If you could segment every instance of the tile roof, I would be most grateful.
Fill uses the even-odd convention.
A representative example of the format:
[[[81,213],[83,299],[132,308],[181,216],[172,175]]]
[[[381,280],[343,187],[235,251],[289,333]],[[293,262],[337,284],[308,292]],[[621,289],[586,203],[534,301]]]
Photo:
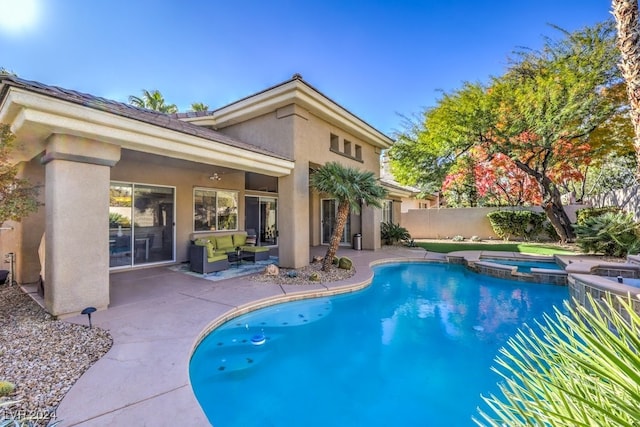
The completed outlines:
[[[207,111],[198,111],[182,112],[176,113],[172,116],[179,118],[191,118],[211,116],[216,112],[242,102],[246,100],[274,90],[295,81],[299,81],[314,92],[321,98],[323,98],[336,106],[348,114],[356,118],[386,138],[390,138],[385,133],[379,130],[331,98],[326,95],[315,87],[308,83],[299,73],[295,73],[291,78],[287,80],[267,88],[263,90],[244,97],[221,107]]]
[[[5,97],[10,87],[14,87],[91,108],[160,127],[224,144],[281,159],[292,160],[281,155],[230,137],[214,130],[179,120],[176,116],[140,108],[127,104],[68,89],[43,84],[35,81],[31,81],[9,75],[0,75],[0,101]]]

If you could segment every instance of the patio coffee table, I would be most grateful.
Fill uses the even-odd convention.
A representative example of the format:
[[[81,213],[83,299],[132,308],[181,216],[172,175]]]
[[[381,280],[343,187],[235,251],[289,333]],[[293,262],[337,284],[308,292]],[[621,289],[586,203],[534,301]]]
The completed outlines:
[[[236,268],[238,268],[243,260],[255,262],[255,254],[253,253],[241,251],[240,253],[233,251],[227,253],[228,259],[231,264],[235,264]]]

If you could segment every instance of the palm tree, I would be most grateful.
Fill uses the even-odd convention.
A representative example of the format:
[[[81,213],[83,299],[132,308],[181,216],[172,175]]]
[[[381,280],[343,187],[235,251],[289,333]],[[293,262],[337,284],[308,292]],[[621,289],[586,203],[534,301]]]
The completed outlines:
[[[328,162],[310,175],[310,184],[312,188],[319,192],[327,194],[338,201],[338,209],[335,228],[330,239],[330,243],[323,261],[322,270],[329,271],[334,257],[337,251],[350,209],[356,213],[360,212],[361,203],[380,208],[382,200],[387,194],[386,190],[379,185],[373,172],[360,170],[344,166],[336,162]]]
[[[191,104],[191,111],[195,111],[193,112],[200,111],[208,111],[209,107],[209,106],[201,102],[195,102]]]
[[[615,18],[617,26],[617,44],[621,54],[621,62],[620,67],[624,78],[627,84],[627,92],[631,108],[630,112],[635,134],[634,145],[638,165],[636,175],[640,179],[640,34],[638,0],[612,0],[613,14]]]
[[[129,104],[139,108],[143,108],[165,113],[177,113],[179,108],[174,104],[165,104],[165,100],[162,94],[157,90],[150,91],[142,89],[143,97],[129,96]]]

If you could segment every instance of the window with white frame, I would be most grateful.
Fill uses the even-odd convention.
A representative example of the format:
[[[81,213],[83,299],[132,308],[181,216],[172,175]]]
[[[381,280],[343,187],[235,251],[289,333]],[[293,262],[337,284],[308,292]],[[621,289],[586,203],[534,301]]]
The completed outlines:
[[[213,231],[234,230],[238,230],[238,191],[218,190],[202,188],[194,188],[194,231]]]
[[[382,222],[386,222],[390,223],[393,222],[393,201],[391,200],[385,200],[382,205]]]

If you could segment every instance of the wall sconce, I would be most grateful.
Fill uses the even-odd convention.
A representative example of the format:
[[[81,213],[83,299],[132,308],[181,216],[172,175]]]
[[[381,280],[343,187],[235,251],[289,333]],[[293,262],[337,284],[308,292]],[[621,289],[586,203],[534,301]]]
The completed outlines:
[[[222,178],[221,177],[217,172],[214,172],[213,174],[209,176],[209,179],[213,181],[221,181]]]

